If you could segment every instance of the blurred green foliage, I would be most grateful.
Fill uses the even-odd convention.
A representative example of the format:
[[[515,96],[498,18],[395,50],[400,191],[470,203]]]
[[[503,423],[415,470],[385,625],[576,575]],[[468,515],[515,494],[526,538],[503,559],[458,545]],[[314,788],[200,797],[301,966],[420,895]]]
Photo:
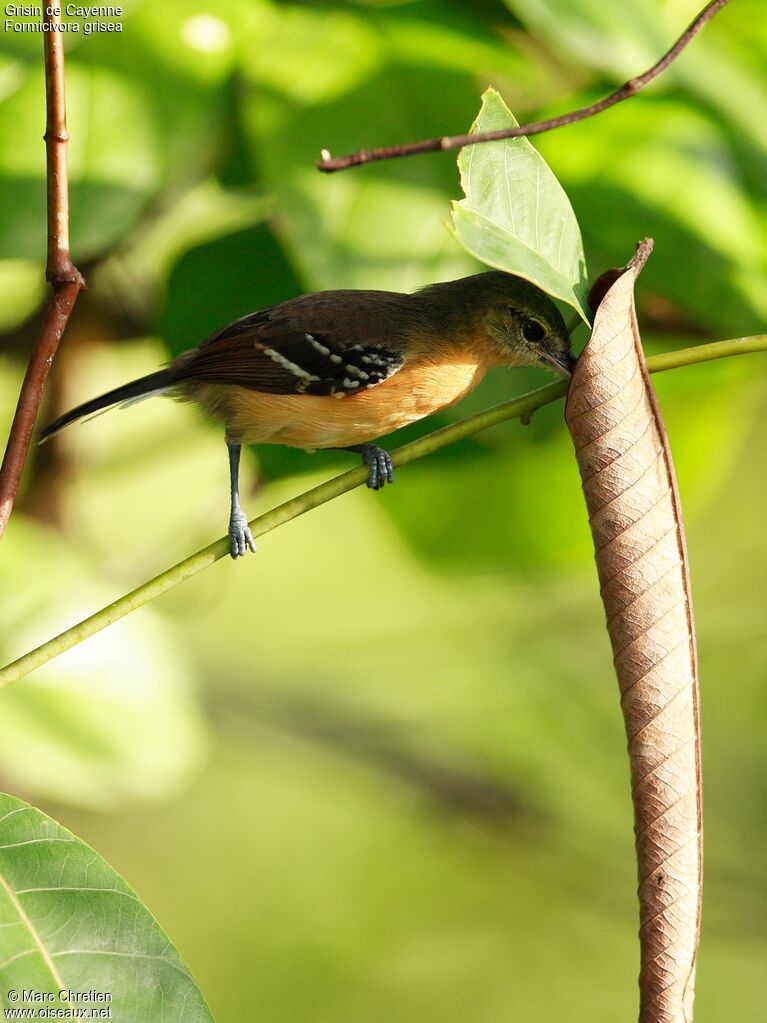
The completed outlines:
[[[633,844],[624,739],[580,487],[559,407],[541,410],[528,428],[509,423],[405,470],[391,493],[354,493],[265,538],[250,565],[220,564],[0,697],[0,771],[5,789],[39,802],[103,853],[152,906],[196,976],[219,1023],[253,1017],[289,1021],[566,1019],[611,1022],[634,1012],[636,960]],[[636,0],[621,7],[591,0],[297,2],[168,0],[127,4],[122,34],[67,38],[73,253],[90,280],[52,372],[47,415],[152,368],[232,318],[297,292],[328,287],[412,288],[479,270],[445,228],[450,201],[461,197],[454,158],[437,154],[323,177],[312,166],[324,146],[334,153],[468,129],[486,85],[496,86],[518,119],[549,116],[599,97],[652,63],[696,13],[698,0]],[[639,286],[640,318],[648,350],[759,331],[767,312],[767,113],[764,86],[767,16],[758,0],[726,7],[669,71],[643,94],[595,119],[535,140],[575,206],[591,275],[627,261],[639,236],[657,243]],[[697,1019],[754,1019],[765,1001],[766,819],[767,632],[764,615],[767,385],[759,356],[656,378],[680,477],[695,588],[702,678],[707,825],[706,894]],[[11,657],[222,533],[227,508],[223,440],[185,407],[151,401],[74,428],[36,453],[0,559],[2,654]],[[7,424],[44,299],[45,203],[40,35],[0,34],[0,409]],[[248,509],[255,513],[349,463],[347,456],[265,449],[252,453]],[[445,421],[545,381],[543,372],[496,372]],[[477,813],[477,777],[506,797]]]

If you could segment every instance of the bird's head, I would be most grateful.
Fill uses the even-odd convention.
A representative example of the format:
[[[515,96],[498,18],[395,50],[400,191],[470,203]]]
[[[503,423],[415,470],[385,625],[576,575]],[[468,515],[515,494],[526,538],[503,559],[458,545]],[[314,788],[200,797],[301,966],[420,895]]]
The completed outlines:
[[[500,361],[512,365],[546,365],[562,375],[570,376],[575,363],[565,322],[554,302],[540,289],[524,279],[499,272],[490,272],[476,276],[476,296],[487,338]]]
[[[452,335],[464,344],[479,342],[485,351],[489,348],[498,364],[514,366],[545,364],[562,375],[570,376],[575,363],[564,319],[553,301],[539,288],[523,278],[498,271],[490,271],[461,279],[430,286],[410,297],[424,315],[431,331],[441,338]]]

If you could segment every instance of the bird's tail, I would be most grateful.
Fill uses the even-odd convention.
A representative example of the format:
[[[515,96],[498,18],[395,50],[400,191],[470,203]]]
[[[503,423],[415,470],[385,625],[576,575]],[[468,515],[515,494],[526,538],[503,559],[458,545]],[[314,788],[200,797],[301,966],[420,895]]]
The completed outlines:
[[[88,401],[72,409],[57,419],[42,431],[38,443],[43,443],[70,424],[82,418],[117,405],[129,404],[166,390],[176,382],[170,368],[166,368],[140,378]]]

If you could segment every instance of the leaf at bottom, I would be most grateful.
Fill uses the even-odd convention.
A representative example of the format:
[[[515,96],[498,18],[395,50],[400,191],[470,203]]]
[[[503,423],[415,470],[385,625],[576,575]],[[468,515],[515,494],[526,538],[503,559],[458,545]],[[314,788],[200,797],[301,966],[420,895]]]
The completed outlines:
[[[39,810],[11,796],[0,793],[0,986],[3,1007],[23,1007],[25,990],[39,995],[47,1009],[111,1009],[111,1019],[133,1023],[155,1023],[162,1020],[190,1023],[213,1023],[198,987],[167,936],[127,883],[93,850]],[[17,1002],[8,997],[11,990],[20,994]]]

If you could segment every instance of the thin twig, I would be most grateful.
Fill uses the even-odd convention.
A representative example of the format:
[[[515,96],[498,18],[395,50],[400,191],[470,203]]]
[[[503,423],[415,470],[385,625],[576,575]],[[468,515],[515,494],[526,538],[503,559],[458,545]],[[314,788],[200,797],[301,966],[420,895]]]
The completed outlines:
[[[8,665],[0,670],[0,688],[21,678],[226,556],[230,554],[230,540],[226,537],[216,541]],[[395,450],[392,455],[394,466],[401,467],[487,428],[515,418],[528,419],[539,408],[564,396],[568,386],[565,381],[559,381],[507,401],[438,430]],[[252,520],[249,524],[254,537],[258,537],[360,486],[368,479],[369,469],[361,465],[307,491]],[[648,358],[647,362],[650,372],[658,372],[731,356],[767,351],[767,334],[705,344]]]
[[[5,531],[18,490],[49,369],[80,290],[85,287],[84,279],[73,264],[70,256],[66,110],[63,37],[60,8],[49,3],[44,8],[44,20],[49,27],[44,33],[46,97],[46,123],[47,201],[48,235],[46,277],[53,289],[53,296],[26,370],[0,473],[0,538]]]
[[[330,173],[372,162],[398,158],[431,152],[454,150],[469,145],[542,133],[589,118],[636,94],[668,67],[701,29],[730,0],[712,0],[699,14],[667,53],[651,68],[639,76],[630,80],[608,96],[593,104],[550,119],[492,132],[438,137],[413,143],[361,150],[348,155],[333,158],[327,150],[323,150],[321,159],[315,164],[320,171]]]

